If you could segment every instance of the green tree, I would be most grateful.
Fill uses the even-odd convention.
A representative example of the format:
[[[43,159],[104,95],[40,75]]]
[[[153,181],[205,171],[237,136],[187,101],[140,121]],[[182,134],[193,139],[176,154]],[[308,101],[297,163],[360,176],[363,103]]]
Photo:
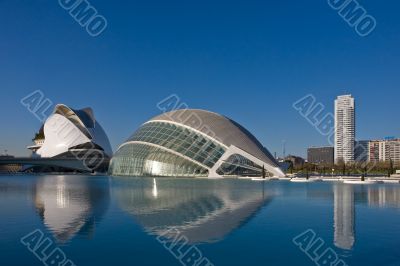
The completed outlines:
[[[388,177],[390,178],[394,171],[393,166],[393,161],[394,160],[390,159],[388,171]]]

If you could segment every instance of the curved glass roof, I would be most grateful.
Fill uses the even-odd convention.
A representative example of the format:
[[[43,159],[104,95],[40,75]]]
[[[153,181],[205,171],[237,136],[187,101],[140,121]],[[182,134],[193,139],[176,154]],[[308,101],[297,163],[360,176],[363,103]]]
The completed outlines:
[[[225,148],[211,138],[207,136],[185,127],[167,122],[160,122],[154,121],[145,124],[140,128],[129,138],[128,142],[137,141],[150,143],[161,146],[168,149],[183,155],[207,167],[212,168],[225,152]]]
[[[149,121],[168,121],[187,126],[195,129],[209,136],[210,137],[219,141],[226,146],[234,145],[239,148],[265,162],[277,168],[278,166],[274,158],[266,148],[248,131],[242,126],[236,122],[228,118],[215,113],[203,110],[187,109],[182,110],[178,110],[162,114],[153,118]]]
[[[207,176],[209,171],[205,168],[189,160],[158,147],[140,143],[128,143],[123,146],[117,151],[112,160],[110,166],[110,171],[113,175],[120,176],[158,176],[162,177],[173,176]]]

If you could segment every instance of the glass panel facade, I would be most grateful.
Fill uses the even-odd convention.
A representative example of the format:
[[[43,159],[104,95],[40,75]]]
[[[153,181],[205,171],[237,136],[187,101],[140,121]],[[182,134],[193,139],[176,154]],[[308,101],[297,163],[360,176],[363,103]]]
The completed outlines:
[[[137,131],[134,134],[128,141],[138,141],[151,143],[165,147],[188,157],[202,164],[212,168],[225,152],[225,148],[214,141],[210,138],[181,126],[169,123],[159,122],[151,122],[144,125]]]
[[[111,162],[110,169],[110,174],[117,176],[159,176],[163,177],[172,176],[184,176],[189,177],[204,176],[208,176],[208,171],[207,169],[196,164],[181,157],[156,147],[143,144],[133,143],[124,146],[119,149],[114,156]]]
[[[262,176],[262,166],[260,166],[256,164],[252,161],[238,154],[233,154],[235,155],[230,156],[221,166],[217,171],[217,174],[225,176],[233,175],[236,176],[255,176],[259,177]],[[266,170],[267,176],[269,175],[267,171]]]

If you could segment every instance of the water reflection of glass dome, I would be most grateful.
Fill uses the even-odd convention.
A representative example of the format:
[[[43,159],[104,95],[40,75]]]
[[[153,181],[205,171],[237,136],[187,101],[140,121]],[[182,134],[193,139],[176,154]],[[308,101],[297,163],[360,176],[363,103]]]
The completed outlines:
[[[36,209],[44,224],[53,234],[56,239],[62,243],[69,241],[77,234],[89,235],[93,233],[94,227],[100,220],[105,213],[108,207],[110,199],[109,190],[108,186],[104,186],[100,183],[93,182],[80,176],[66,176],[50,177],[42,177],[36,185],[34,192],[34,201]]]
[[[243,127],[229,118],[209,111],[184,109],[171,112],[160,115],[143,124],[126,142],[121,145],[113,157],[110,166],[110,173],[115,176],[148,176],[157,177],[161,176],[188,177],[210,176],[214,177],[227,176],[262,176],[264,171],[267,175],[280,177],[285,176],[276,161],[269,151],[248,131]]]
[[[176,229],[188,238],[191,243],[215,242],[222,239],[251,219],[264,206],[272,200],[273,192],[263,190],[260,183],[248,183],[218,180],[219,181],[205,180],[196,180],[195,185],[191,180],[151,179],[147,181],[133,179],[129,180],[114,180],[113,192],[121,208],[133,216],[136,222],[145,228],[148,233],[155,235],[163,235],[171,229]],[[244,186],[246,190],[240,189]]]

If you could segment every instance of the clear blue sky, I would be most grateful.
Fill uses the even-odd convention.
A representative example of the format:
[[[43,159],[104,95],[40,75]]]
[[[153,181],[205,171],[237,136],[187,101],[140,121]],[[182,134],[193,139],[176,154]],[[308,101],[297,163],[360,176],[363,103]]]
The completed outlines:
[[[357,139],[381,138],[387,136],[400,136],[399,112],[400,86],[400,23],[399,16],[400,2],[396,0],[358,0],[368,12],[377,19],[377,28],[370,36],[362,38],[328,5],[327,0],[258,0],[228,1],[224,0],[182,1],[108,1],[94,0],[90,1],[109,22],[105,32],[97,38],[92,37],[54,0],[0,0],[0,69],[1,115],[0,150],[8,149],[13,155],[27,155],[25,147],[41,125],[20,103],[20,99],[38,88],[55,103],[64,103],[74,108],[93,107],[96,116],[107,132],[114,148],[126,139],[139,125],[158,113],[156,103],[173,93],[178,95],[192,108],[208,109],[228,116],[244,125],[273,152],[282,153],[282,140],[287,140],[287,153],[305,155],[305,149],[312,145],[323,145],[328,142],[292,108],[293,102],[310,92],[332,112],[334,98],[339,94],[352,93],[357,101]]]

